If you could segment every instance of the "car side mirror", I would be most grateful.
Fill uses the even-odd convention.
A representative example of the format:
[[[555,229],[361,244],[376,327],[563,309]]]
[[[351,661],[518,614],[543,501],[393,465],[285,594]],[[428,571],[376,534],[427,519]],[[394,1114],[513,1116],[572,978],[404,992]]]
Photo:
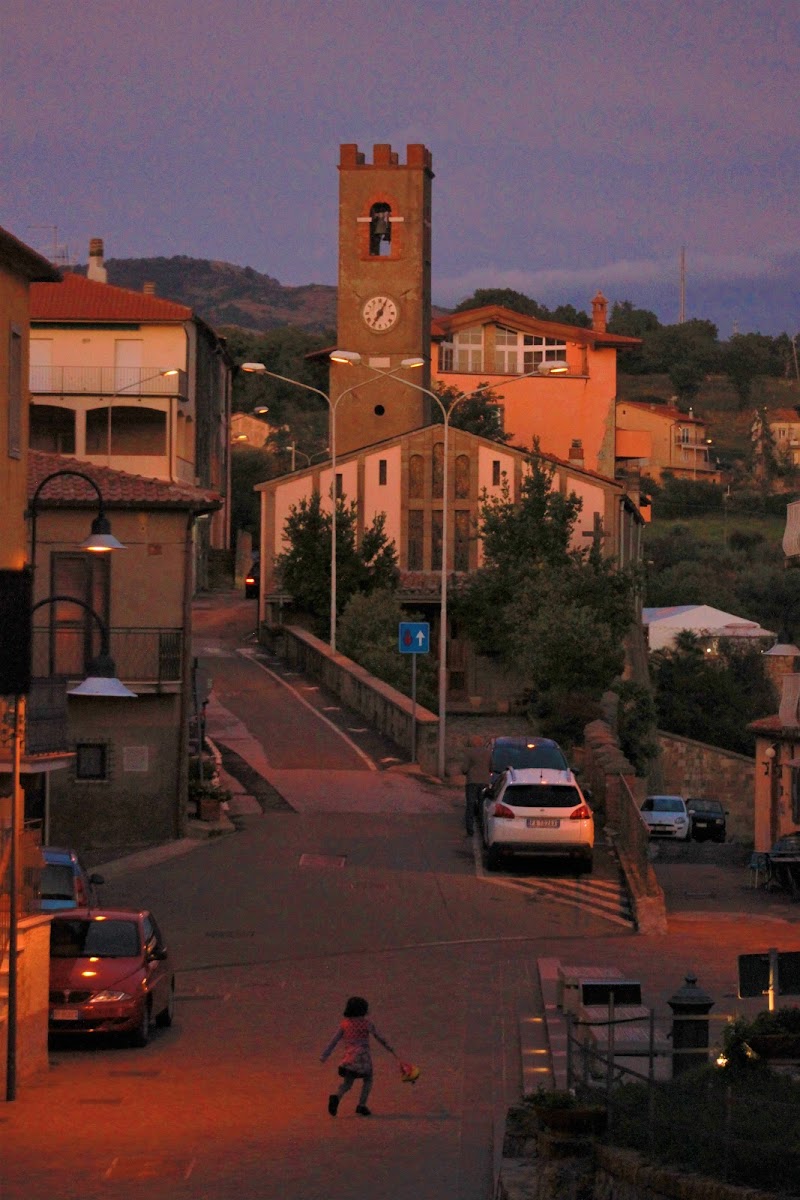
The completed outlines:
[[[592,788],[586,787],[582,789],[585,798],[591,800],[592,798]]]
[[[148,959],[152,961],[164,961],[168,957],[168,953],[166,947],[161,946],[157,946],[148,952]]]
[[[95,886],[105,884],[105,877],[98,873],[94,873],[89,876],[89,883]]]

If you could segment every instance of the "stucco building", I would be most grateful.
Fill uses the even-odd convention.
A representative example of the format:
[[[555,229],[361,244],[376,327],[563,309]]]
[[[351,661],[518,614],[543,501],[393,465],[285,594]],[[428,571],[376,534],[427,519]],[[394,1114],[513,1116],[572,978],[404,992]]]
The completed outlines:
[[[665,471],[679,478],[719,482],[720,475],[710,448],[712,444],[705,422],[690,410],[686,414],[671,405],[660,405],[619,400],[616,404],[616,442],[615,457],[618,471],[644,475],[660,481]]]
[[[149,289],[140,293],[107,284],[101,239],[92,239],[87,277],[69,272],[60,285],[35,284],[31,294],[31,447],[39,451],[69,455],[86,462],[172,483],[211,489],[223,500],[220,509],[198,531],[196,558],[199,586],[207,585],[210,553],[229,550],[230,429],[232,365],[223,340],[187,306],[161,299]]]

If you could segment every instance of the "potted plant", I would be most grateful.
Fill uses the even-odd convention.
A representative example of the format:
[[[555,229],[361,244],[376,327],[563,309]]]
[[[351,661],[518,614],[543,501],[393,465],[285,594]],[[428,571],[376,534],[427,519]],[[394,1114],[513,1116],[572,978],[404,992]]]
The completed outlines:
[[[736,1067],[762,1060],[800,1060],[800,1007],[786,1007],[771,1011],[763,1011],[750,1021],[740,1017],[728,1024],[723,1035],[723,1053],[727,1062]]]

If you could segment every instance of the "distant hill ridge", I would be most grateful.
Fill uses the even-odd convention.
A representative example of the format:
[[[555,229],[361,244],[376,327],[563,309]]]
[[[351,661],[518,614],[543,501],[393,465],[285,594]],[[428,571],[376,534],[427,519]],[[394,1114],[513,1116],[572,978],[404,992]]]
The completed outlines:
[[[141,292],[145,283],[153,283],[158,297],[187,305],[212,327],[235,326],[255,333],[289,324],[315,334],[335,330],[337,288],[331,285],[313,284],[294,287],[282,285],[279,281],[250,267],[241,267],[230,263],[182,256],[151,258],[107,259],[105,263],[110,284]],[[86,275],[86,265],[75,267],[76,272]]]

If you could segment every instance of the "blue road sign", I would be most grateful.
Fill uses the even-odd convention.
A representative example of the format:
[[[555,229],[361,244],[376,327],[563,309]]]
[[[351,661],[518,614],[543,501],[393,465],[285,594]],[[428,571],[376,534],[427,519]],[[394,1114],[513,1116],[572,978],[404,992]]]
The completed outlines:
[[[415,654],[422,654],[429,653],[430,647],[430,625],[426,622],[399,622],[398,646],[400,653]]]

